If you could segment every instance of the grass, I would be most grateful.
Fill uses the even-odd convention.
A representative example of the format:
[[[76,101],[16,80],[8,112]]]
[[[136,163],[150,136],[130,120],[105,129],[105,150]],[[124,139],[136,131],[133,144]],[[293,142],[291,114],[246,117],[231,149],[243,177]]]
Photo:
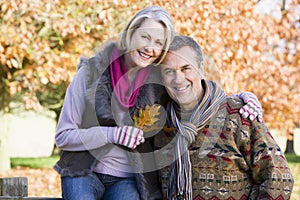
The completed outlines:
[[[47,157],[31,158],[11,158],[11,167],[14,168],[18,166],[28,167],[33,168],[52,168],[57,161],[58,161],[59,157],[58,155],[54,155],[54,156]]]
[[[285,155],[287,159],[293,175],[294,181],[294,186],[291,199],[294,200],[294,199],[296,200],[300,199],[300,156],[298,156],[294,154],[285,154]]]
[[[286,157],[289,163],[296,163],[300,164],[300,156],[298,156],[294,154],[285,154]]]

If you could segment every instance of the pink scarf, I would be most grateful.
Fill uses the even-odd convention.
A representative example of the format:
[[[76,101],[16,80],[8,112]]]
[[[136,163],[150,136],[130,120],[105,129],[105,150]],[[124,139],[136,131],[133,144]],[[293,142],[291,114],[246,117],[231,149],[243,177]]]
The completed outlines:
[[[133,107],[136,102],[139,92],[140,88],[143,84],[144,80],[146,80],[151,72],[151,68],[147,67],[145,68],[141,68],[136,74],[131,84],[130,83],[125,65],[123,59],[123,58],[120,54],[118,48],[114,48],[113,52],[112,53],[110,64],[110,71],[112,83],[113,90],[117,98],[119,103],[124,107],[126,108]]]

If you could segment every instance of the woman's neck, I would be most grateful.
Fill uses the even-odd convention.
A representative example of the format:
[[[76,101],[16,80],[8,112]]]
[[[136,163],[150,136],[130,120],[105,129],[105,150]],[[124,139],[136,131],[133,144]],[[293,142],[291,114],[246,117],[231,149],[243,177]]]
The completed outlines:
[[[136,67],[136,66],[132,59],[130,55],[130,53],[126,53],[124,54],[123,55],[123,59],[125,66],[128,72],[129,71],[131,70],[131,69]]]
[[[124,53],[123,60],[125,65],[125,69],[126,68],[129,81],[130,81],[131,83],[134,78],[139,68],[136,65],[132,60],[130,55],[131,54],[127,53],[125,55]]]

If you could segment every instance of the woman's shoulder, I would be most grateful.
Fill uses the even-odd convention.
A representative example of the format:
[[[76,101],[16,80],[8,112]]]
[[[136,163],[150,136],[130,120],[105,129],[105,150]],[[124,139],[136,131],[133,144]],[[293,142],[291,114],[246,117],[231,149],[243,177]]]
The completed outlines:
[[[94,64],[104,64],[108,65],[110,61],[112,52],[115,47],[116,47],[116,43],[113,41],[109,41],[107,42],[106,42],[98,49],[97,54],[93,57],[89,58],[90,62],[96,61],[97,63]]]
[[[109,66],[110,60],[110,56],[112,51],[115,46],[115,42],[110,42],[105,45],[104,45],[102,49],[98,51],[98,53],[94,56],[88,58],[86,57],[81,57],[77,66],[76,74],[78,74],[78,76],[84,77],[88,83],[89,84],[95,80],[97,80],[104,72]]]
[[[115,46],[115,42],[111,41],[110,41],[108,42],[107,42],[101,46],[95,55],[88,58],[86,57],[81,57],[78,65],[77,66],[77,72],[80,68],[85,67],[86,67],[90,69],[99,70],[107,68],[109,64],[112,51]]]

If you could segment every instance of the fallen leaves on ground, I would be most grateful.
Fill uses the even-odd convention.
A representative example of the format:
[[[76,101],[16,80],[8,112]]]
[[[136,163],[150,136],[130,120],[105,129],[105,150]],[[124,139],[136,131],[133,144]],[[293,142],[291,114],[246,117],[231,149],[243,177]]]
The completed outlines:
[[[28,196],[33,197],[61,197],[61,190],[60,177],[59,175],[54,169],[48,168],[37,169],[25,167],[17,167],[3,173],[0,173],[0,178],[17,177],[27,177],[28,179]]]

